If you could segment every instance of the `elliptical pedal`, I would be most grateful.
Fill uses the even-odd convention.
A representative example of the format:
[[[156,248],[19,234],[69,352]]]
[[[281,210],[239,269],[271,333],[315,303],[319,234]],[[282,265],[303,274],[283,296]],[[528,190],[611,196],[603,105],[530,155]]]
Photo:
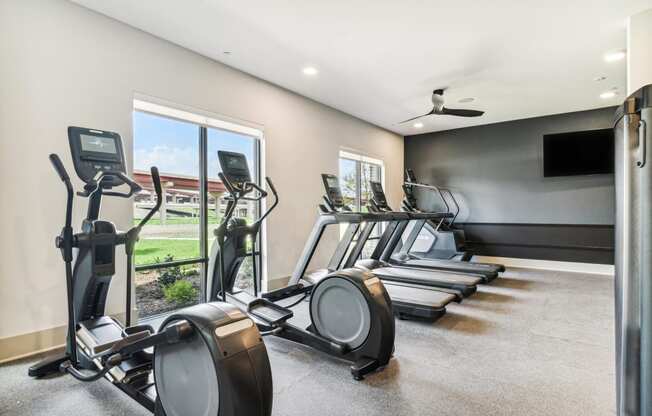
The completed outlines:
[[[266,299],[259,298],[249,303],[247,312],[263,320],[272,326],[278,326],[294,316],[293,311],[289,309],[276,304]]]
[[[266,292],[261,294],[261,297],[267,299],[271,301],[276,301],[286,299],[286,298],[306,293],[310,293],[312,289],[312,285],[305,286],[300,283],[284,287],[271,291]]]

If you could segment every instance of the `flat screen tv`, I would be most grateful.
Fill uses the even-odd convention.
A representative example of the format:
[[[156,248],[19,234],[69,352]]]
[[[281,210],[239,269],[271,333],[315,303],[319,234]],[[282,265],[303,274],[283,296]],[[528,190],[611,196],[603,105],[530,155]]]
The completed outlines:
[[[613,129],[602,129],[565,133],[543,135],[543,147],[544,177],[551,177],[604,174],[612,174],[614,170],[614,134]]]

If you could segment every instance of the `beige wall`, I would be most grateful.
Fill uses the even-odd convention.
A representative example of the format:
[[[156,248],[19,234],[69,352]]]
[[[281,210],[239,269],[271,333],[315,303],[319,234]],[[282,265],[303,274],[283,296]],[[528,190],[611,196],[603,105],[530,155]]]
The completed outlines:
[[[0,173],[3,177],[0,204],[0,254],[0,339],[56,327],[65,324],[65,284],[61,259],[52,242],[62,225],[65,193],[47,160],[48,153],[58,152],[67,166],[71,166],[66,134],[66,126],[77,125],[117,131],[123,136],[130,163],[132,144],[132,99],[137,92],[265,126],[265,172],[274,179],[281,196],[281,205],[268,221],[268,269],[270,278],[280,278],[290,274],[316,216],[316,207],[322,192],[319,173],[338,171],[338,153],[341,148],[355,149],[385,161],[388,193],[394,204],[400,199],[403,163],[403,139],[399,136],[240,72],[65,1],[3,0],[0,5]],[[124,229],[129,225],[132,212],[130,202],[107,200],[102,214]],[[109,310],[114,313],[121,310],[124,282],[120,273],[111,289]],[[83,215],[86,201],[76,199],[75,226]]]

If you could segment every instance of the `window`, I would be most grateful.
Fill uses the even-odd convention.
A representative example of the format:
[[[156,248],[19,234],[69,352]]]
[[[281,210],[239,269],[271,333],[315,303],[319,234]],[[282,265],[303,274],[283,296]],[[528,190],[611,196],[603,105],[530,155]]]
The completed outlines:
[[[369,184],[370,181],[379,181],[383,184],[383,163],[381,160],[373,159],[352,153],[341,151],[339,162],[339,174],[341,182],[342,192],[346,204],[356,211],[367,212],[367,205],[372,197],[371,190]]]
[[[136,275],[135,280],[136,303],[140,318],[148,318],[205,300],[206,266],[214,236],[213,231],[220,222],[226,204],[222,201],[226,189],[218,178],[219,166],[217,150],[228,150],[242,152],[247,156],[254,180],[259,182],[259,140],[262,136],[262,131],[193,113],[135,100],[133,117],[134,157],[134,177],[144,189],[134,198],[134,222],[139,221],[154,204],[155,197],[151,181],[150,166],[159,168],[164,195],[162,208],[142,230],[135,252]],[[253,220],[258,217],[258,204],[244,203],[237,209],[237,215]],[[244,264],[238,284],[242,289],[252,286],[252,264]]]
[[[372,198],[372,194],[369,182],[374,181],[384,182],[384,166],[381,160],[373,159],[352,153],[341,151],[339,162],[339,174],[344,202],[355,211],[367,212],[369,202]],[[378,223],[375,228],[364,248],[362,256],[367,258],[373,250],[382,232],[383,224]],[[340,230],[342,234],[345,227]]]

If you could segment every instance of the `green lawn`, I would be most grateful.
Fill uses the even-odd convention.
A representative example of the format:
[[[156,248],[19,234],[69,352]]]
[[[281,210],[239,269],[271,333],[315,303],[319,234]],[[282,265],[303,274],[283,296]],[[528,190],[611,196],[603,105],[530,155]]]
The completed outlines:
[[[168,217],[166,220],[166,225],[172,225],[195,224],[199,224],[199,217],[185,217],[168,215]],[[214,215],[208,215],[208,224],[218,224],[221,222],[221,218]],[[160,217],[156,215],[148,221],[147,225],[161,225]],[[136,225],[140,222],[141,218],[133,218],[134,225]]]
[[[195,224],[199,224],[199,217],[168,217],[166,221],[166,225],[176,225]],[[149,220],[147,224],[150,225],[161,225],[161,222],[159,218],[155,216],[155,217]],[[220,220],[214,217],[208,217],[208,224],[219,224]],[[140,222],[140,218],[134,218],[134,225],[136,225]]]
[[[162,262],[167,255],[172,255],[175,260],[179,260],[199,257],[199,240],[154,239],[142,239],[136,244],[135,257],[135,264],[140,265],[151,264],[157,262],[157,256]]]

